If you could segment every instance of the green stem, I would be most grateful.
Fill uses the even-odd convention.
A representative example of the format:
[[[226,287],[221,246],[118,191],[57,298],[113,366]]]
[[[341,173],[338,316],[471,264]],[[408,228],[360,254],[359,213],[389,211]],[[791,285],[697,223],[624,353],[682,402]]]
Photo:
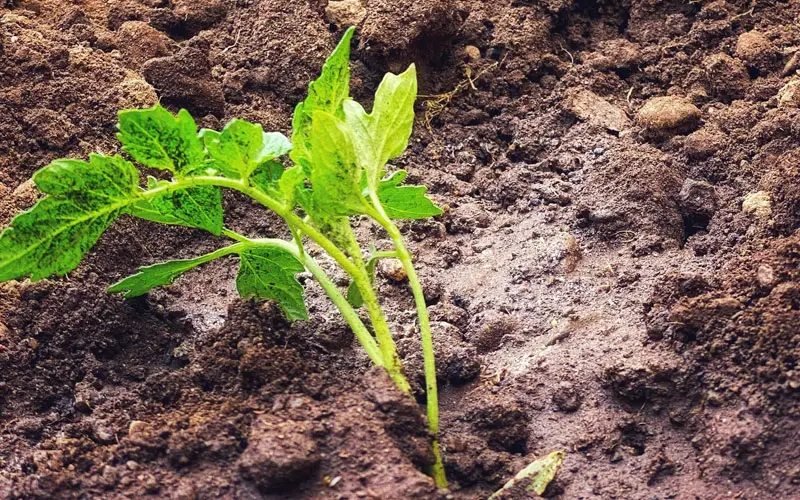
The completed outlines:
[[[387,323],[374,290],[367,274],[360,269],[331,241],[315,228],[296,215],[290,208],[269,196],[262,191],[251,186],[246,181],[213,176],[196,176],[182,179],[177,182],[155,188],[144,193],[149,196],[155,193],[166,192],[193,186],[212,185],[236,190],[249,196],[282,217],[293,231],[298,230],[307,236],[329,254],[356,283],[360,291],[374,328],[383,357],[383,364],[392,379],[403,392],[410,393],[410,386],[403,372],[401,363]]]
[[[377,251],[372,254],[371,258],[374,259],[397,258],[398,255],[396,251]]]
[[[227,229],[223,229],[223,235],[240,242],[240,243],[221,249],[226,251],[223,255],[241,251],[244,247],[267,246],[276,247],[286,251],[296,258],[314,277],[340,312],[352,330],[373,363],[379,366],[384,366],[382,355],[375,340],[356,312],[326,273],[311,256],[304,252],[300,253],[295,245],[291,242],[275,239],[251,239]]]
[[[385,366],[382,352],[375,340],[361,320],[356,312],[327,275],[323,269],[319,266],[313,258],[306,253],[301,256],[296,255],[303,264],[312,274],[325,291],[328,296],[339,310],[374,364],[381,367]]]
[[[250,243],[253,241],[247,237],[226,228],[223,228],[222,233],[223,235],[228,237],[236,241],[243,243]]]
[[[410,395],[411,389],[403,373],[402,364],[396,349],[396,345],[392,336],[385,316],[379,302],[373,281],[369,278],[369,274],[361,252],[361,248],[356,239],[351,227],[348,227],[348,252],[351,256],[353,262],[359,271],[358,275],[352,275],[361,293],[363,302],[370,316],[386,366],[393,366],[390,374],[395,373],[400,376],[395,381],[399,388]],[[369,293],[363,293],[367,286]]]
[[[435,357],[429,317],[422,287],[414,267],[412,257],[406,246],[399,230],[392,220],[387,216],[377,196],[371,193],[373,204],[379,215],[376,220],[388,233],[394,244],[397,256],[405,269],[416,306],[420,331],[423,354],[429,428],[433,436],[432,446],[436,461],[432,467],[432,475],[438,487],[448,487],[438,442],[439,425],[438,389],[436,375]]]
[[[380,349],[383,354],[384,366],[395,383],[403,392],[411,394],[410,385],[404,375],[401,362],[397,353],[396,346],[374,289],[367,274],[352,261],[332,242],[315,228],[292,212],[281,214],[290,226],[298,229],[325,250],[352,278],[361,293],[364,304],[370,317]]]

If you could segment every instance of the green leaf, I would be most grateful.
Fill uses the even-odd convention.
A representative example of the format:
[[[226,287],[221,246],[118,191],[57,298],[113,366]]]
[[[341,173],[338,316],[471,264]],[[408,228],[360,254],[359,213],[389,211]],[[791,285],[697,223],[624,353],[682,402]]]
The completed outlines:
[[[282,164],[275,160],[271,160],[262,164],[256,168],[251,177],[252,184],[267,194],[274,194],[274,192],[277,188],[278,184],[284,173],[284,168]]]
[[[498,500],[502,498],[507,498],[506,493],[519,484],[524,484],[524,489],[529,492],[533,492],[538,495],[542,495],[549,484],[554,478],[564,461],[566,454],[562,451],[556,451],[531,463],[518,473],[515,477],[510,480],[499,490],[492,495],[488,500]]]
[[[350,45],[354,30],[351,26],[345,33],[340,42],[324,64],[319,78],[309,84],[308,97],[296,106],[293,118],[293,128],[292,143],[294,147],[290,157],[296,165],[301,165],[308,175],[310,171],[311,150],[310,139],[314,111],[320,110],[334,115],[339,118],[343,118],[342,104],[349,95],[350,70],[349,69]]]
[[[241,246],[236,244],[196,258],[190,259],[173,260],[139,268],[139,272],[124,279],[111,286],[108,291],[114,293],[122,292],[127,299],[143,295],[153,288],[171,284],[182,274],[200,265],[210,261],[235,252]]]
[[[128,209],[128,213],[143,219],[164,224],[177,225],[204,229],[218,236],[222,231],[224,211],[222,205],[222,194],[219,188],[212,186],[200,186],[175,190],[138,201]],[[148,191],[172,184],[168,181],[160,180],[148,175],[147,184]]]
[[[284,171],[278,183],[278,190],[282,199],[293,207],[296,202],[297,190],[303,186],[305,175],[301,167],[299,166],[294,166]]]
[[[187,111],[182,109],[176,117],[158,104],[152,108],[139,110],[124,110],[119,113],[118,137],[125,151],[141,164],[156,169],[168,170],[177,175],[187,175],[204,166],[206,157],[203,145],[198,135],[195,121]]]
[[[313,124],[311,132],[312,168],[310,178],[317,208],[334,215],[343,216],[364,213],[369,209],[361,188],[362,173],[355,156],[350,138],[343,122],[332,115],[322,111],[315,111],[313,118]]]
[[[128,208],[128,213],[136,217],[154,222],[171,225],[185,225],[184,221],[168,213],[163,213],[153,204],[153,200],[149,198],[143,198]],[[154,189],[160,185],[167,184],[167,181],[160,181],[152,176],[147,176],[147,190]]]
[[[296,204],[296,190],[304,186],[305,174],[300,166],[295,166],[285,169],[281,164],[273,160],[264,163],[258,167],[251,177],[252,184],[273,198],[282,201],[291,208],[294,208]]]
[[[361,166],[367,175],[367,182],[371,191],[377,189],[378,184],[383,175],[384,167],[388,161],[400,155],[407,147],[414,121],[414,104],[417,93],[416,67],[412,64],[406,71],[399,75],[386,74],[376,93],[372,112],[368,115],[361,105],[355,101],[347,99],[343,104],[346,123],[350,131],[355,152]]]
[[[203,131],[201,135],[214,166],[228,177],[248,179],[253,172],[260,166],[265,163],[289,152],[292,147],[290,142],[283,134],[275,132],[265,133],[261,125],[248,122],[244,120],[234,119],[225,126],[220,134],[215,134]]]
[[[301,187],[296,190],[296,198],[299,204],[308,215],[315,227],[329,239],[340,249],[348,249],[350,245],[350,240],[351,228],[349,220],[346,216],[333,215],[329,212],[319,206],[313,190]]]
[[[10,227],[0,233],[0,282],[29,276],[33,281],[53,275],[63,275],[75,269],[83,257],[94,245],[101,235],[127,206],[136,202],[141,195],[138,186],[139,175],[133,165],[119,156],[109,157],[93,154],[88,162],[68,159],[56,160],[36,173],[33,178],[37,186],[49,195],[42,199],[32,208],[14,218]]]
[[[290,152],[292,148],[292,144],[286,136],[278,132],[264,132],[262,139],[262,145],[256,158],[257,163],[282,156]]]
[[[251,248],[240,253],[241,260],[239,272],[236,281],[238,291],[241,297],[275,300],[290,320],[307,319],[308,315],[303,299],[303,286],[296,280],[295,275],[305,270],[304,266],[290,253],[280,248],[259,246]]]
[[[346,299],[350,305],[357,309],[363,306],[364,302],[363,298],[359,289],[355,281],[351,281],[348,287]]]
[[[149,219],[157,222],[172,223],[164,221],[177,219],[181,225],[203,229],[215,235],[220,235],[223,227],[222,191],[218,188],[213,186],[198,186],[174,191],[157,196],[150,200],[150,206],[160,213],[163,219]],[[136,210],[144,204],[138,204],[131,212],[138,216],[142,214],[142,210]]]
[[[130,206],[128,209],[129,214],[142,219],[154,222],[170,225],[185,225],[184,221],[170,214],[161,213],[153,204],[151,199],[143,199]]]
[[[380,182],[378,190],[378,197],[388,216],[392,219],[422,219],[442,214],[443,210],[434,204],[425,194],[428,189],[424,186],[400,186],[406,177],[408,172],[400,170]]]
[[[218,140],[221,132],[211,129],[204,128],[199,130],[198,136],[203,144],[206,144],[211,141]]]

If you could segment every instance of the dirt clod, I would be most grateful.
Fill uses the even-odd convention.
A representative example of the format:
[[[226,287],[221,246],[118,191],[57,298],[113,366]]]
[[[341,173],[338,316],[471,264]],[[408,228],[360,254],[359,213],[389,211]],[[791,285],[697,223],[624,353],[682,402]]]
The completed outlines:
[[[26,114],[26,121],[29,125],[31,132],[44,147],[48,148],[57,149],[66,147],[74,134],[76,129],[75,125],[67,118],[60,114],[48,109],[40,108],[30,110]]]
[[[744,61],[750,66],[761,72],[767,72],[771,70],[776,69],[781,60],[781,53],[773,43],[761,32],[753,30],[741,34],[737,40],[735,52],[736,56]]]
[[[326,16],[329,21],[340,27],[357,26],[363,21],[367,14],[363,0],[330,0],[325,9]]]
[[[700,111],[695,105],[684,99],[672,96],[651,98],[638,112],[636,116],[636,122],[652,131],[661,132],[686,134],[697,128],[701,115]]]
[[[750,80],[749,74],[744,64],[740,61],[731,57],[724,53],[719,53],[706,58],[703,63],[704,70],[711,93],[724,100],[729,101],[742,98],[744,95]]]
[[[717,131],[704,127],[688,135],[684,142],[684,149],[689,157],[696,160],[702,160],[712,155],[724,146],[724,136]]]
[[[460,19],[452,2],[445,0],[431,0],[424,2],[413,0],[369,0],[366,4],[366,15],[362,27],[362,43],[369,52],[382,56],[396,56],[408,52],[425,39],[441,39],[453,34],[458,28]]]
[[[224,114],[225,101],[221,86],[211,78],[211,68],[206,55],[199,49],[192,47],[187,47],[182,49],[174,56],[151,59],[145,63],[142,69],[142,76],[158,91],[163,103],[188,109],[191,113],[201,116],[210,113],[220,117]]]
[[[582,402],[583,397],[580,390],[571,382],[565,381],[559,383],[551,397],[553,403],[558,410],[566,412],[573,412],[579,409]]]
[[[631,123],[627,115],[623,110],[592,92],[587,90],[582,90],[568,95],[565,105],[566,109],[580,119],[586,121],[599,127],[613,131],[618,133],[629,128]]]
[[[484,406],[470,411],[467,417],[471,424],[486,440],[490,449],[498,451],[507,451],[513,453],[524,453],[527,445],[527,432],[526,428],[530,418],[526,411],[519,406],[519,404],[510,399],[501,397],[486,403]]]
[[[262,415],[253,423],[248,439],[248,445],[238,462],[239,470],[243,477],[253,482],[261,490],[266,493],[277,491],[300,481],[309,480],[320,460],[316,444],[309,436],[308,424],[289,420],[282,421]]]
[[[143,63],[152,58],[168,56],[171,52],[170,47],[172,40],[164,34],[143,21],[127,21],[120,26],[116,33],[116,44],[125,56],[125,61],[133,68],[140,68]]]
[[[466,347],[452,349],[445,359],[445,366],[443,375],[451,384],[460,385],[475,380],[480,374],[481,370],[481,366],[479,358],[475,349]]]
[[[481,352],[487,352],[495,350],[499,347],[502,339],[506,335],[515,335],[518,325],[514,317],[508,314],[497,311],[487,311],[470,327],[470,331],[467,335],[467,340],[474,345]]]

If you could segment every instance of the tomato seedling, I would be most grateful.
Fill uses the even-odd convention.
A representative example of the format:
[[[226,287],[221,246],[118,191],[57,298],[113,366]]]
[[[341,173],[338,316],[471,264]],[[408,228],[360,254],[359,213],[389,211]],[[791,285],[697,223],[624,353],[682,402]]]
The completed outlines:
[[[407,173],[401,170],[386,176],[386,163],[405,151],[413,126],[417,83],[414,65],[401,74],[387,74],[377,90],[371,113],[349,97],[351,28],[325,63],[320,77],[309,85],[308,97],[294,109],[292,141],[278,132],[264,132],[260,125],[235,118],[220,131],[197,130],[195,121],[185,109],[175,116],[160,106],[142,110],[120,111],[117,136],[125,152],[140,165],[168,172],[169,180],[148,177],[143,187],[135,165],[122,156],[90,155],[89,160],[57,159],[34,174],[33,181],[45,195],[33,208],[17,216],[0,235],[0,281],[25,278],[36,280],[71,272],[117,217],[125,214],[156,222],[198,228],[232,240],[232,244],[193,259],[174,260],[140,268],[139,272],[111,286],[109,290],[135,298],[155,287],[170,284],[183,273],[212,260],[233,255],[240,258],[236,286],[240,296],[274,300],[290,320],[307,319],[303,288],[295,276],[306,270],[312,274],[347,321],[372,362],[386,369],[397,386],[406,393],[411,391],[374,286],[375,260],[393,256],[403,264],[416,304],[424,358],[428,416],[436,462],[431,472],[438,486],[447,486],[438,445],[438,408],[433,345],[423,292],[408,249],[394,220],[427,218],[443,213],[426,195],[426,187],[402,185]],[[224,227],[221,187],[239,191],[280,216],[291,231],[292,240],[250,238]],[[395,246],[391,251],[373,252],[367,260],[353,232],[350,216],[366,215],[386,231]],[[304,246],[309,240],[323,249],[353,280],[345,297]],[[365,307],[373,330],[369,330],[355,310]],[[294,164],[286,169],[279,159],[288,155]]]

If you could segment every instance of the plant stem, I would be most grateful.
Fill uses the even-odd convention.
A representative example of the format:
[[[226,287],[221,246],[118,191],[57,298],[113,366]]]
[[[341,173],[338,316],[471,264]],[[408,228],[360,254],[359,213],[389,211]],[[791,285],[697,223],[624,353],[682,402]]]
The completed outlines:
[[[427,412],[429,423],[429,428],[433,436],[432,448],[436,460],[431,472],[438,487],[448,487],[438,442],[439,423],[438,390],[436,376],[435,356],[428,312],[423,290],[413,265],[413,259],[404,242],[402,235],[397,227],[386,214],[376,194],[371,193],[373,204],[379,215],[376,220],[388,233],[394,244],[398,259],[401,261],[408,277],[410,287],[415,300],[421,337],[423,355],[427,402]]]
[[[396,258],[397,258],[397,252],[395,251],[377,251],[372,254],[371,258],[373,259]]]
[[[148,197],[193,186],[211,185],[233,189],[248,195],[283,218],[293,232],[298,229],[325,250],[356,282],[371,318],[382,354],[383,364],[378,363],[372,355],[373,361],[380,366],[384,366],[398,387],[406,393],[410,393],[410,386],[402,371],[402,366],[375,292],[367,274],[360,269],[332,242],[315,228],[296,215],[291,209],[243,181],[214,176],[196,176],[155,188],[144,193]],[[431,472],[437,487],[448,487],[438,442],[439,424],[438,395],[433,344],[428,315],[422,288],[413,265],[412,258],[405,245],[400,231],[386,214],[375,192],[371,192],[370,196],[376,211],[372,216],[388,233],[394,242],[397,257],[402,263],[407,274],[416,305],[422,342],[426,388],[429,428],[433,436],[432,449],[436,459]],[[286,242],[281,243],[303,262],[305,258],[305,251],[301,257],[297,248]],[[332,283],[331,291],[339,296],[347,306],[344,310],[353,310]],[[365,337],[361,331],[359,338]]]
[[[361,252],[361,248],[356,239],[351,227],[348,227],[348,252],[351,256],[353,262],[359,270],[358,276],[353,276],[353,280],[365,278],[362,283],[356,280],[356,284],[361,292],[363,302],[370,316],[384,359],[384,363],[388,366],[393,366],[395,370],[390,370],[390,374],[393,372],[402,375],[401,382],[395,381],[400,389],[409,394],[411,390],[406,378],[403,374],[402,363],[400,359],[385,316],[379,302],[373,281],[369,278],[369,274]],[[364,287],[368,287],[370,293],[364,294]]]
[[[162,192],[200,185],[211,185],[233,189],[246,194],[283,218],[292,230],[300,231],[321,247],[353,278],[360,291],[374,328],[383,359],[382,365],[399,388],[406,393],[411,393],[410,385],[405,377],[395,344],[375,292],[367,274],[360,269],[328,238],[298,216],[288,207],[243,181],[215,176],[197,176],[186,178],[165,187],[156,188],[146,193]]]
[[[356,312],[329,277],[313,258],[305,252],[301,254],[296,246],[292,242],[276,239],[252,239],[230,230],[223,228],[223,234],[241,243],[222,249],[232,253],[239,251],[244,246],[266,246],[277,247],[288,252],[301,262],[304,266],[314,277],[340,312],[352,330],[373,363],[378,366],[384,366],[382,354],[375,340]]]
[[[298,229],[323,248],[352,278],[360,292],[374,329],[383,358],[383,364],[398,387],[405,393],[410,394],[410,385],[404,375],[401,362],[385,316],[381,308],[377,295],[369,278],[362,258],[360,267],[352,261],[332,242],[312,226],[303,221],[293,213],[283,215],[289,225]]]
[[[229,238],[239,242],[246,243],[251,243],[252,241],[251,239],[236,232],[227,228],[223,228],[222,235],[226,236]]]
[[[356,312],[323,270],[312,257],[305,253],[302,256],[296,255],[303,264],[312,274],[325,291],[328,296],[336,306],[347,322],[372,361],[375,365],[383,367],[384,363],[383,355],[375,340],[361,320]]]

